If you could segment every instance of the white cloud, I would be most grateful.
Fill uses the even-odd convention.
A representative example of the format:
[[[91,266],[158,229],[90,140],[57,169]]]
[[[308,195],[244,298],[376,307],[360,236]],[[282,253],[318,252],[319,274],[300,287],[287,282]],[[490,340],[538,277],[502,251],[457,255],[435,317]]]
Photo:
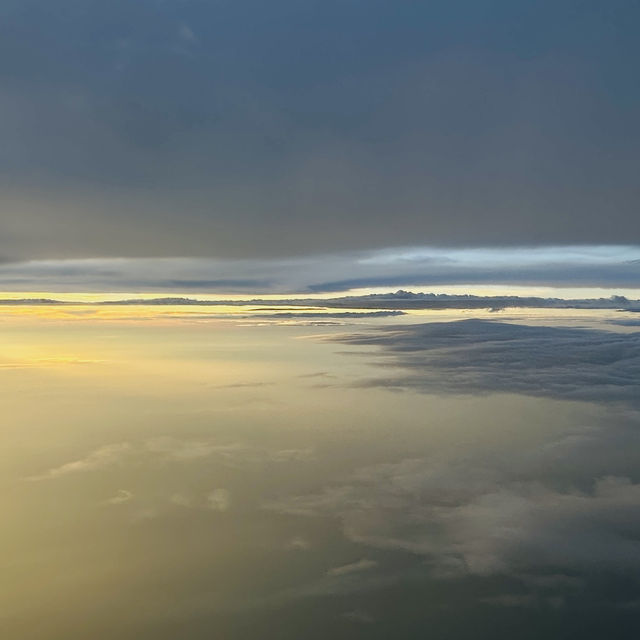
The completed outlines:
[[[241,443],[222,444],[209,440],[196,440],[192,439],[188,440],[176,438],[168,436],[162,436],[148,440],[144,445],[144,448],[151,453],[158,454],[176,461],[186,460],[185,461],[209,457],[213,455],[218,455],[222,457],[233,458],[246,449]]]
[[[237,442],[229,443],[221,443],[214,440],[192,439],[182,439],[169,436],[161,436],[137,443],[132,442],[112,443],[101,446],[80,459],[67,462],[42,473],[27,477],[25,480],[38,481],[110,467],[121,463],[130,458],[141,460],[159,458],[177,463],[215,457],[232,467],[259,466],[273,464],[283,464],[306,460],[313,455],[312,449],[284,449],[257,447]]]
[[[355,562],[332,568],[327,571],[327,575],[332,576],[340,576],[369,570],[375,568],[378,564],[376,561],[365,558],[363,558]]]
[[[132,448],[129,443],[122,443],[105,445],[93,451],[83,458],[69,462],[57,467],[55,467],[42,474],[31,476],[25,479],[32,481],[36,481],[57,478],[63,476],[99,469],[111,466],[120,462],[124,456],[131,452]]]
[[[287,541],[286,548],[294,550],[306,550],[310,549],[312,545],[307,539],[300,536],[296,536]]]
[[[135,495],[132,492],[124,489],[119,489],[115,495],[105,501],[105,504],[114,505],[122,504],[131,501]]]
[[[211,510],[223,512],[227,511],[231,505],[231,494],[227,489],[221,488],[217,488],[210,493],[207,497],[207,505]]]

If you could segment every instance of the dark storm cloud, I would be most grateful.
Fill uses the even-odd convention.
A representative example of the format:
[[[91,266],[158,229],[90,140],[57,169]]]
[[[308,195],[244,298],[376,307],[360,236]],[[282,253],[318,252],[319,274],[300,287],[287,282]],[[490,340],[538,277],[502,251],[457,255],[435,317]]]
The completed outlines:
[[[636,172],[638,147],[638,5],[632,2],[464,0],[428,2],[259,0],[102,2],[7,0],[0,8],[0,132],[1,140],[0,254],[11,257],[146,256],[273,256],[408,244],[506,244],[624,242],[640,237]]]
[[[381,328],[372,333],[348,335],[337,339],[345,344],[378,346],[389,359],[383,363],[398,366],[398,375],[363,382],[364,386],[385,386],[434,393],[470,393],[509,392],[571,400],[615,402],[640,408],[640,333],[619,333],[590,329],[520,325],[472,319],[463,321]]]

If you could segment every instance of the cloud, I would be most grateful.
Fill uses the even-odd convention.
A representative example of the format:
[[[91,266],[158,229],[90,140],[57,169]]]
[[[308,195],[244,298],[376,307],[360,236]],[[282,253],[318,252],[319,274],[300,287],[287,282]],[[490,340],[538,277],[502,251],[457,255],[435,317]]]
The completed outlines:
[[[257,447],[238,442],[226,443],[220,443],[214,440],[179,439],[171,436],[163,436],[150,439],[144,443],[144,449],[149,452],[177,462],[213,457],[220,459],[230,466],[261,465],[265,464],[294,462],[306,460],[313,456],[313,450],[309,448],[272,449]]]
[[[402,572],[389,571],[385,576],[379,573],[370,574],[358,572],[332,576],[326,574],[305,583],[282,589],[271,589],[267,594],[261,595],[246,594],[238,603],[218,604],[214,594],[209,593],[195,596],[188,600],[176,604],[171,613],[178,616],[191,615],[195,612],[211,614],[216,613],[238,613],[245,614],[252,611],[285,607],[302,600],[324,598],[339,598],[368,591],[374,591],[399,585],[406,585],[407,580],[415,580],[415,576]],[[341,616],[355,623],[367,623],[374,620],[372,615],[363,610],[345,611]]]
[[[156,517],[162,517],[176,508],[203,511],[225,512],[229,510],[232,504],[232,494],[227,488],[216,488],[208,492],[204,491],[191,492],[176,491],[169,494],[168,496],[156,497],[152,500],[153,507],[143,510],[147,518]]]
[[[207,497],[207,504],[209,509],[216,511],[224,512],[228,510],[231,505],[231,494],[227,489],[219,488],[212,491]]]
[[[312,545],[307,539],[300,536],[295,536],[288,541],[285,546],[289,549],[301,551],[310,549]]]
[[[193,507],[195,503],[194,499],[190,496],[184,495],[186,494],[176,492],[169,496],[169,502],[174,505],[181,507],[188,508]]]
[[[335,375],[325,371],[316,372],[305,374],[301,374],[297,377],[306,379],[321,378],[335,378]]]
[[[534,607],[538,608],[543,607],[560,608],[564,603],[563,598],[559,596],[539,597],[533,594],[501,594],[503,595],[492,596],[481,598],[479,601],[485,604],[502,607],[523,607],[530,608]]]
[[[457,322],[419,324],[400,327],[384,327],[372,332],[338,337],[337,341],[351,345],[371,345],[379,348],[385,363],[397,367],[398,375],[361,382],[362,386],[408,389],[428,393],[476,393],[507,392],[574,400],[621,403],[640,408],[640,333],[620,333],[589,329],[541,326],[529,326],[471,319]]]
[[[274,256],[331,252],[415,243],[417,239],[440,246],[620,242],[640,235],[636,173],[639,130],[633,107],[639,45],[632,27],[639,19],[636,3],[571,2],[501,3],[490,10],[481,2],[439,0],[427,3],[354,0],[336,8],[332,2],[305,3],[289,0],[222,3],[139,1],[134,6],[86,0],[81,11],[52,11],[48,0],[31,0],[27,9],[15,2],[3,9],[0,131],[4,143],[0,255],[28,258],[123,256]]]
[[[211,385],[210,388],[215,389],[231,389],[256,388],[274,385],[274,382],[258,381],[253,382],[241,382],[215,385]]]
[[[471,320],[459,322],[387,327],[338,338],[343,344],[377,346],[380,366],[397,366],[397,376],[366,381],[364,386],[401,388],[430,393],[515,393],[556,399],[597,403],[592,423],[558,429],[552,436],[524,447],[510,438],[494,442],[491,448],[468,449],[463,456],[455,450],[362,467],[344,477],[332,479],[320,490],[276,497],[264,504],[265,509],[300,517],[337,519],[347,540],[372,548],[407,552],[422,557],[432,577],[448,580],[469,576],[502,576],[518,582],[523,593],[497,594],[484,604],[507,606],[561,607],[560,595],[582,589],[588,576],[607,574],[623,575],[640,567],[640,485],[638,481],[640,426],[640,335],[578,328],[515,325]]]
[[[327,575],[332,576],[340,576],[369,570],[378,566],[378,562],[365,558],[360,559],[360,560],[344,565],[332,568],[327,571]]]
[[[271,314],[260,314],[259,318],[284,319],[296,319],[315,318],[320,319],[324,318],[328,319],[357,318],[386,317],[405,315],[402,310],[385,310],[381,311],[328,312],[286,312]]]
[[[89,454],[84,458],[72,461],[51,469],[43,474],[27,477],[26,480],[35,481],[58,478],[63,476],[101,469],[112,466],[121,462],[124,456],[128,455],[133,450],[129,443],[121,443],[111,444],[100,447]]]
[[[70,365],[70,366],[79,365],[85,366],[90,365],[102,364],[106,362],[105,360],[77,358],[70,356],[62,356],[58,357],[29,359],[17,361],[0,362],[0,369],[18,369],[41,368],[45,368]]]
[[[599,477],[588,491],[554,488],[538,480],[522,481],[482,468],[463,469],[460,465],[439,468],[429,460],[405,460],[398,463],[366,468],[352,478],[350,483],[327,489],[321,493],[280,499],[267,505],[270,510],[297,515],[339,517],[348,540],[376,548],[403,550],[428,558],[435,576],[446,577],[469,575],[519,574],[526,572],[543,575],[537,587],[545,587],[544,576],[559,567],[568,571],[607,570],[620,572],[640,567],[640,485],[624,477]],[[364,562],[335,568],[340,575],[365,568]],[[536,578],[529,576],[529,584],[535,584]],[[555,577],[547,586],[559,584]]]
[[[182,23],[179,28],[178,33],[179,37],[189,43],[194,43],[198,42],[198,39],[189,25]]]
[[[366,624],[370,624],[375,622],[375,618],[371,614],[366,611],[360,609],[356,609],[351,611],[348,611],[342,614],[342,617],[350,621],[355,623]]]
[[[640,275],[640,247],[627,245],[611,246],[594,245],[579,248],[568,246],[506,248],[457,248],[401,247],[393,249],[331,253],[328,247],[313,255],[295,258],[275,257],[258,259],[184,258],[109,258],[42,260],[0,263],[0,289],[22,291],[118,291],[235,293],[338,292],[361,287],[407,288],[412,287],[438,287],[461,284],[469,286],[487,284],[582,287],[589,286],[637,288]]]
[[[612,324],[621,326],[634,327],[640,327],[640,320],[632,319],[615,319],[610,321]]]
[[[577,577],[563,574],[530,575],[524,574],[517,577],[521,582],[530,587],[543,590],[568,589],[578,590],[585,586],[584,580]]]
[[[119,489],[115,495],[105,501],[105,504],[112,505],[116,505],[123,504],[132,500],[134,495],[131,491],[123,489]]]
[[[160,436],[148,440],[144,443],[144,447],[148,452],[159,455],[177,461],[186,461],[209,457],[215,455],[225,458],[231,459],[244,451],[244,446],[239,443],[222,444],[209,440],[181,439],[169,436]]]
[[[232,443],[222,443],[212,440],[182,439],[169,436],[160,436],[140,442],[128,442],[109,444],[99,447],[83,458],[62,464],[41,474],[30,476],[24,480],[35,481],[53,479],[72,474],[77,474],[107,468],[124,462],[128,459],[147,460],[159,459],[176,463],[187,463],[192,461],[214,457],[232,467],[251,467],[278,464],[294,463],[306,460],[313,456],[313,450],[308,448],[302,449],[291,448],[285,449],[256,447],[236,442]],[[179,504],[179,498],[174,501]]]

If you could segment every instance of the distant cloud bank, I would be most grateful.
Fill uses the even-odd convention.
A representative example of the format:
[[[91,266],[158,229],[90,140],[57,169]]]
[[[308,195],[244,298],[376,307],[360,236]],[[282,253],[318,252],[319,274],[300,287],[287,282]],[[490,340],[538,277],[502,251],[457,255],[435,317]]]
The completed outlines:
[[[539,247],[477,249],[442,249],[410,247],[374,251],[320,254],[292,259],[278,258],[245,260],[190,258],[113,258],[34,261],[7,261],[0,263],[0,291],[114,292],[246,294],[317,294],[344,293],[354,289],[403,289],[455,286],[465,286],[471,289],[491,285],[510,287],[559,287],[579,289],[596,288],[640,291],[640,246],[593,246]]]

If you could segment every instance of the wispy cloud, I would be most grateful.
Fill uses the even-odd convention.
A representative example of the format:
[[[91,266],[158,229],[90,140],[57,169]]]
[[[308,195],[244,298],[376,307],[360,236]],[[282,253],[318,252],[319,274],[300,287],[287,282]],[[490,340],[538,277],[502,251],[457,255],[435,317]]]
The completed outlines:
[[[68,462],[39,474],[24,478],[30,481],[39,481],[110,468],[131,459],[139,461],[159,459],[176,463],[185,463],[208,458],[216,458],[229,467],[259,467],[272,464],[282,464],[300,462],[310,459],[315,453],[309,448],[272,449],[257,447],[237,442],[221,443],[213,440],[183,439],[167,436],[153,438],[140,442],[127,442],[107,444],[95,449],[82,458]]]
[[[105,500],[105,504],[112,505],[118,505],[123,504],[129,502],[133,500],[134,496],[133,492],[123,489],[119,489],[114,496]]]
[[[369,570],[377,567],[378,563],[376,561],[365,558],[360,559],[360,560],[347,564],[331,568],[327,571],[327,575],[332,576],[340,576]]]
[[[26,480],[32,481],[36,481],[59,478],[59,477],[101,469],[112,466],[121,462],[124,457],[132,451],[132,444],[125,442],[122,443],[110,444],[102,446],[88,454],[86,457],[71,461],[53,468],[42,474],[27,477]]]
[[[342,613],[342,617],[354,623],[367,624],[371,624],[375,622],[375,617],[366,611],[361,609],[356,609]]]

